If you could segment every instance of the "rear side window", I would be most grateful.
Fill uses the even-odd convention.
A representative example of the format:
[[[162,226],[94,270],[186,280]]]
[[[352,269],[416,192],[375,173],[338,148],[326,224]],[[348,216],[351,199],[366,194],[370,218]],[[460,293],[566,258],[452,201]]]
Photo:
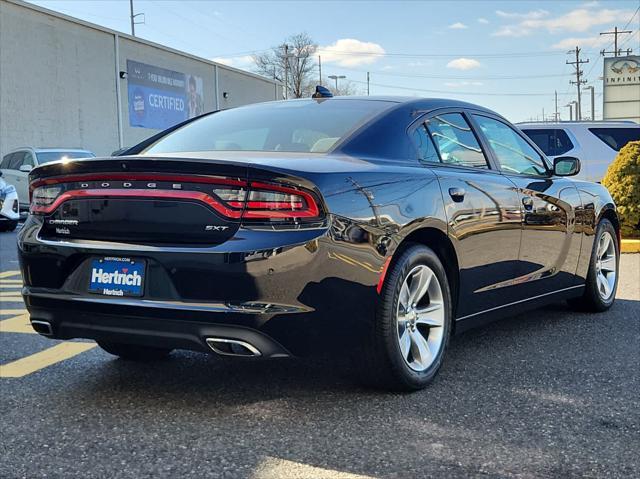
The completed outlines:
[[[574,146],[564,129],[523,129],[522,131],[548,156],[558,156],[566,153],[571,150]]]
[[[415,129],[413,136],[413,140],[417,150],[419,160],[427,162],[433,162],[438,163],[440,160],[434,144],[426,128],[424,123]]]
[[[449,113],[435,116],[429,119],[426,124],[440,155],[441,162],[449,165],[488,169],[488,164],[486,158],[470,126],[461,114],[457,113]]]
[[[630,141],[640,141],[640,128],[636,127],[637,128],[628,127],[630,128],[589,128],[589,131],[614,150],[618,151]]]

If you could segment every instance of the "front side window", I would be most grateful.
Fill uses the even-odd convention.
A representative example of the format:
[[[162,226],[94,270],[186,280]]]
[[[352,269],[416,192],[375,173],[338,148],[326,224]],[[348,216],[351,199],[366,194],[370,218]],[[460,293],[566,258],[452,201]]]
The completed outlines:
[[[429,119],[426,124],[431,135],[439,152],[442,163],[459,166],[488,169],[488,164],[483,152],[470,126],[460,113],[449,113],[435,116]]]
[[[616,151],[618,151],[630,141],[640,141],[640,128],[636,127],[629,127],[627,128],[589,128],[589,131],[610,147]]]
[[[9,166],[9,169],[18,170],[23,163],[27,154],[26,152],[16,152],[12,154],[12,155]]]
[[[507,173],[511,173],[540,176],[547,175],[547,170],[545,166],[544,161],[534,148],[527,143],[515,130],[503,122],[487,117],[479,115],[473,115],[479,126],[489,143],[502,170]]]
[[[3,169],[8,169],[12,156],[12,154],[8,154],[4,156],[1,163],[0,164],[0,168]]]
[[[550,129],[525,129],[521,130],[549,157],[562,155],[571,150],[574,146],[565,130],[552,128]]]
[[[325,101],[305,100],[256,104],[223,111],[201,118],[181,127],[161,138],[144,150],[142,155],[151,155],[160,153],[231,150],[236,151],[268,151],[326,153],[358,127],[389,108],[394,107],[395,103],[380,101],[344,100],[330,99]]]

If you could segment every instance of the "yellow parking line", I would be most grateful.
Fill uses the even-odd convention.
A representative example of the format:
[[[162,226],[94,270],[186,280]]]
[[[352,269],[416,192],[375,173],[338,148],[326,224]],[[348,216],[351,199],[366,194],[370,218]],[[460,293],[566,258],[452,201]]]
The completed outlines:
[[[23,300],[22,296],[17,296],[14,292],[14,296],[4,297],[0,298],[0,305],[7,303],[13,303],[18,302],[22,303],[24,301]]]
[[[37,334],[32,327],[30,321],[29,314],[23,314],[16,316],[0,321],[0,332],[5,333],[16,333]]]
[[[0,291],[0,298],[10,297],[11,296],[15,296],[19,294],[19,292],[13,291]]]
[[[20,290],[22,288],[22,284],[4,284],[0,283],[0,289],[16,289]]]
[[[0,309],[0,315],[17,315],[26,314],[27,310],[23,308],[21,309]]]
[[[3,285],[22,285],[23,283],[24,282],[20,279],[0,279],[0,286]]]
[[[95,347],[95,343],[64,342],[42,351],[9,363],[4,365],[0,365],[0,378],[17,378],[22,377],[52,365],[70,358]]]
[[[20,275],[20,271],[12,270],[13,271],[8,271],[0,272],[0,278],[6,278],[18,275]]]

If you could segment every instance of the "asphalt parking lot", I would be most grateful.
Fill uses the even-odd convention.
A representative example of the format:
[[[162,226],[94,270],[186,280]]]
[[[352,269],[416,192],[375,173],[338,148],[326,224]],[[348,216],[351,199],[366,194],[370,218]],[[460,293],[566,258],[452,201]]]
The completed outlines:
[[[0,478],[81,477],[140,478],[151,477],[348,478],[367,477],[640,477],[640,255],[623,255],[617,303],[607,314],[577,314],[560,304],[468,332],[453,339],[444,368],[432,386],[416,394],[387,394],[360,387],[346,371],[322,361],[285,360],[268,362],[230,361],[196,353],[178,352],[159,364],[134,364],[115,359],[89,342],[54,342],[31,333],[19,295],[20,282],[15,252],[15,233],[1,233],[0,238]]]

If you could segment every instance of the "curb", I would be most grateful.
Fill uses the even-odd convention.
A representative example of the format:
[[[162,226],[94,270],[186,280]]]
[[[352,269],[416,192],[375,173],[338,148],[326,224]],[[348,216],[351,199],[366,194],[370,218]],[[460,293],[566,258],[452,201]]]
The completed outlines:
[[[621,243],[621,253],[640,253],[640,239],[623,239]]]

